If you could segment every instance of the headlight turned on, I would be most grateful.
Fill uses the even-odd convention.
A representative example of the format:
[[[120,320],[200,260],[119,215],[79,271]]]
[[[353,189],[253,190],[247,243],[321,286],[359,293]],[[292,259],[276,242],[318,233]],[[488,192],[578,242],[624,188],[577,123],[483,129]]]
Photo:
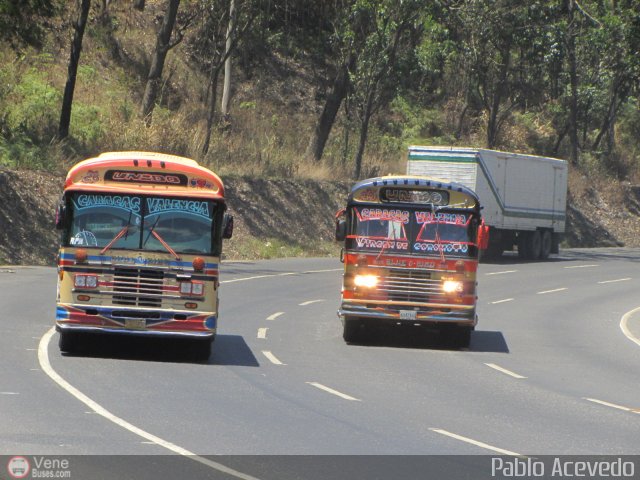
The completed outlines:
[[[366,274],[364,275],[355,275],[354,280],[354,284],[356,287],[373,288],[378,284],[378,276],[370,274]]]
[[[455,280],[445,280],[442,286],[442,290],[446,293],[462,293],[464,289],[464,287],[463,282]]]

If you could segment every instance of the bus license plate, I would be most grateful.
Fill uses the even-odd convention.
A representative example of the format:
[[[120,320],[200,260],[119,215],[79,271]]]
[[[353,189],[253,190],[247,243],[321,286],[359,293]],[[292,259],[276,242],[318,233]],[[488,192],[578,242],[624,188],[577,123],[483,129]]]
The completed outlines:
[[[400,310],[400,319],[403,320],[416,320],[417,318],[417,312],[414,310]]]
[[[146,320],[144,319],[125,319],[125,327],[131,329],[142,329],[146,328]]]

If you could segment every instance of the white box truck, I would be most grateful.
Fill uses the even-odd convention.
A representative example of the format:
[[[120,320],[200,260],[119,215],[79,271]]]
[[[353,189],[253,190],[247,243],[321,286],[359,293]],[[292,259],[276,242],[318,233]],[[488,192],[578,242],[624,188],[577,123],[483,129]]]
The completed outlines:
[[[429,146],[410,146],[406,173],[413,175],[421,175],[459,183],[475,191],[478,195],[483,208],[482,213],[486,224],[490,226],[489,247],[484,255],[491,257],[500,256],[506,250],[512,250],[516,245],[520,257],[531,260],[547,258],[550,253],[558,253],[559,244],[565,231],[568,166],[567,161],[559,159],[482,149],[455,147]]]

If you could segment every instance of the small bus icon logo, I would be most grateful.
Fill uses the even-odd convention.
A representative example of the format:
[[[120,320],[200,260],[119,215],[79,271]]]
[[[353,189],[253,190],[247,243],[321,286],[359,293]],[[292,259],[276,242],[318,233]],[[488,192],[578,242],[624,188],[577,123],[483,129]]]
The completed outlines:
[[[25,457],[19,456],[13,456],[9,461],[7,465],[7,469],[9,474],[12,478],[21,479],[27,477],[30,471],[30,465],[28,461]]]

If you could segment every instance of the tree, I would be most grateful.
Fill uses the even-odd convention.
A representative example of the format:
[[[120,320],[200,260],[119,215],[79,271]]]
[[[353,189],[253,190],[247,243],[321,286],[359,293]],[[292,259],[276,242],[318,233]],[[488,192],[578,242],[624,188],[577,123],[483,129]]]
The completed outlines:
[[[224,83],[221,109],[225,118],[228,118],[229,114],[229,107],[231,95],[231,78],[232,72],[231,53],[233,45],[233,36],[235,32],[236,16],[236,9],[235,0],[230,0],[229,11],[229,18],[225,46],[225,66]]]
[[[218,82],[220,73],[226,62],[236,49],[241,38],[248,30],[254,21],[258,13],[251,0],[233,0],[235,9],[231,10],[230,0],[205,1],[201,6],[204,21],[198,32],[194,35],[195,39],[192,43],[195,58],[202,64],[206,66],[209,78],[207,88],[207,122],[202,154],[206,155],[209,151],[212,132],[216,117],[217,95]]]
[[[359,121],[359,141],[354,160],[354,178],[358,179],[361,174],[363,157],[367,141],[370,120],[385,102],[393,98],[399,82],[393,77],[397,67],[397,60],[401,49],[412,50],[416,45],[416,37],[408,34],[420,24],[424,8],[424,2],[417,0],[358,0],[354,7],[355,13],[366,20],[359,24],[365,30],[361,35],[365,40],[363,49],[359,52],[356,67],[350,74],[350,79],[353,86],[353,105]]]
[[[142,115],[149,126],[151,122],[151,117],[159,91],[164,65],[168,51],[179,43],[183,39],[180,35],[173,43],[171,40],[179,6],[181,0],[167,0],[166,11],[160,28],[157,35],[156,44],[150,69],[148,74],[147,81],[142,103]]]
[[[73,24],[74,34],[72,42],[68,70],[67,80],[65,86],[60,117],[58,132],[58,138],[63,139],[68,136],[73,100],[78,68],[82,47],[83,38],[90,8],[91,0],[81,0],[77,19]]]

